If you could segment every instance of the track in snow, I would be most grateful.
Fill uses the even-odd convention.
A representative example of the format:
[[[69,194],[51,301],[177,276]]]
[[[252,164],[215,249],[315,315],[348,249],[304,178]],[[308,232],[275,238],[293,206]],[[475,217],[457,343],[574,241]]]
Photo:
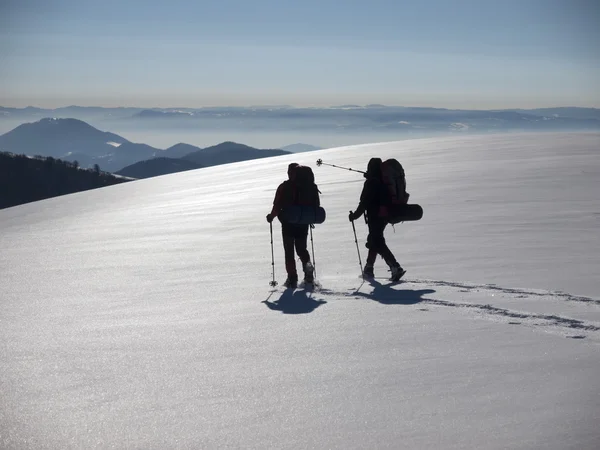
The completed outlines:
[[[350,298],[372,300],[385,305],[420,306],[419,311],[429,311],[422,306],[454,308],[463,312],[472,313],[479,317],[502,322],[511,325],[524,325],[576,339],[586,339],[600,343],[600,300],[589,297],[575,295],[563,292],[519,289],[499,286],[492,284],[473,284],[438,280],[406,279],[399,282],[392,282],[384,277],[377,277],[371,280],[362,280],[359,286],[346,290],[325,287],[320,283],[308,290],[301,283],[296,290],[280,287],[272,290],[268,299],[263,302],[271,309],[287,314],[302,314],[312,312],[321,306],[330,303],[332,307],[336,301]],[[339,280],[327,280],[326,284],[339,285]],[[273,301],[270,297],[274,294],[281,294],[280,299]],[[581,316],[595,317],[599,320],[589,320]],[[432,288],[441,288],[440,293]],[[431,298],[434,293],[440,298]]]

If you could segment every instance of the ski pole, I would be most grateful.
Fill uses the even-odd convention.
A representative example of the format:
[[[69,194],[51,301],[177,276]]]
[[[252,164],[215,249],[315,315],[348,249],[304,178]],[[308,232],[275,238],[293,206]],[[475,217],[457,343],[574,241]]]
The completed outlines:
[[[313,236],[312,229],[314,226],[315,225],[310,225],[310,234],[311,242],[312,254],[313,274],[315,279],[316,277],[316,265],[314,253],[314,249]]]
[[[275,277],[274,268],[275,264],[274,263],[274,257],[273,242],[273,238],[272,223],[271,222],[269,223],[270,227],[270,236],[271,240],[270,241],[271,245],[272,261],[272,280],[269,284],[274,287],[277,286],[277,281],[275,281]]]
[[[357,170],[350,168],[343,167],[332,164],[324,163],[321,158],[316,161],[317,166],[325,165],[342,169],[356,172],[361,173],[366,173],[363,171]]]
[[[361,274],[363,273],[362,260],[361,262],[360,252],[357,239],[356,232],[355,228],[354,221],[351,221],[355,239],[357,250]],[[352,211],[349,212],[352,213]]]

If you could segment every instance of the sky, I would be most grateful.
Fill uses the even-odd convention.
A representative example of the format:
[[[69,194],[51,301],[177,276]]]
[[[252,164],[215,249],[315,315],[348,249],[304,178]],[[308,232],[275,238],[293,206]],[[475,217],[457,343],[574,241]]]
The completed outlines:
[[[321,106],[351,103],[484,109],[497,108],[568,106],[600,107],[600,3],[593,0],[448,1],[444,0],[397,1],[265,0],[171,1],[61,0],[0,0],[0,105],[54,107],[76,104],[86,106],[194,107],[220,105],[289,104],[300,106]]]

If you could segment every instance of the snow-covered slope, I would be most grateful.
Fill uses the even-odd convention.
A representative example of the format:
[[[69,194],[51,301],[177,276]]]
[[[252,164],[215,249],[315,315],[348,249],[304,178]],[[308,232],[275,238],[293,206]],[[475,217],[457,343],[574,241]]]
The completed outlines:
[[[586,133],[443,138],[347,147],[219,166],[144,180],[0,210],[0,335],[2,343],[0,373],[0,447],[5,448],[505,448],[596,449],[600,443],[600,232],[600,134]],[[408,272],[404,283],[392,286],[382,277],[371,283],[360,280],[357,252],[347,213],[356,206],[363,179],[359,174],[314,164],[317,160],[362,170],[371,156],[397,157],[406,168],[411,199],[425,207],[424,219],[385,231],[389,245]],[[264,218],[290,161],[313,166],[329,218],[313,232],[317,277],[323,286],[314,292],[270,288],[271,258],[269,227]],[[279,225],[274,223],[276,277],[280,283],[285,279]],[[356,223],[364,263],[366,226]],[[379,260],[375,275],[388,275]]]

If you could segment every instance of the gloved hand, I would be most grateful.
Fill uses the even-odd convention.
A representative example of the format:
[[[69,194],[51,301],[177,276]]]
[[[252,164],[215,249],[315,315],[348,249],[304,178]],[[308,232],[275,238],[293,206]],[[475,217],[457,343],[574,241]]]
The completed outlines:
[[[352,222],[358,218],[358,217],[355,212],[350,211],[349,214],[349,221]]]
[[[266,219],[268,223],[271,223],[273,220],[275,216],[273,214],[269,213],[268,215],[267,213]]]

